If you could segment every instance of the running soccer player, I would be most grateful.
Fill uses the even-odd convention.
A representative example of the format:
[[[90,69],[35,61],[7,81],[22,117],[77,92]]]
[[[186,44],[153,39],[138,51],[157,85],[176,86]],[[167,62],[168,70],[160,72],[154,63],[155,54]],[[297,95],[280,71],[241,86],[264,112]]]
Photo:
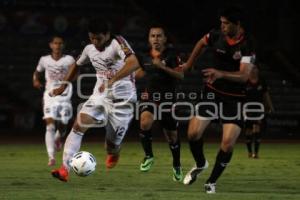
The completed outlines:
[[[45,140],[48,156],[48,166],[52,166],[56,164],[55,157],[55,152],[60,150],[62,148],[62,144],[61,139],[65,134],[67,126],[69,120],[72,116],[72,103],[71,105],[72,88],[70,84],[62,94],[52,98],[49,94],[53,88],[58,87],[61,82],[69,70],[69,66],[75,62],[74,58],[72,56],[63,54],[64,41],[62,37],[58,36],[53,36],[50,41],[49,46],[51,50],[51,54],[41,57],[35,71],[33,75],[33,86],[36,88],[41,90],[43,86],[41,79],[43,73],[45,73],[45,77],[46,83],[45,89],[43,97],[43,110],[44,114],[43,118],[46,123],[46,127]]]
[[[164,111],[159,119],[171,151],[173,159],[173,181],[182,181],[183,175],[180,160],[180,143],[177,131],[177,121],[173,118],[171,110],[172,106],[175,102],[175,89],[177,80],[183,78],[183,72],[181,67],[179,67],[180,61],[174,48],[168,46],[165,30],[161,25],[154,25],[150,27],[148,35],[148,41],[150,46],[150,50],[139,57],[139,59],[142,68],[138,70],[136,75],[140,77],[144,75],[144,79],[146,83],[141,94],[140,119],[140,137],[145,156],[140,166],[140,170],[143,172],[149,171],[154,162],[154,157],[152,149],[152,126],[154,122],[158,117],[157,113],[162,111],[158,107],[164,103],[168,105],[162,106]]]
[[[196,163],[194,167],[187,173],[184,179],[184,184],[189,185],[193,183],[196,179],[198,174],[208,167],[208,163],[203,153],[203,141],[202,136],[204,131],[211,121],[217,119],[222,123],[223,133],[220,149],[216,157],[216,161],[212,171],[204,186],[206,193],[215,193],[217,180],[231,160],[234,145],[240,133],[243,122],[242,116],[242,112],[239,112],[239,108],[245,97],[245,84],[248,79],[251,70],[255,59],[255,54],[251,40],[249,36],[246,32],[243,25],[243,15],[240,9],[232,7],[226,9],[221,13],[220,18],[221,25],[219,30],[212,30],[198,41],[193,50],[187,62],[183,66],[185,70],[193,66],[197,58],[206,46],[207,65],[202,67],[202,73],[205,79],[204,97],[202,101],[203,105],[199,106],[195,117],[190,120],[188,130],[188,137],[190,149]]]
[[[246,142],[248,153],[248,157],[256,159],[260,157],[258,156],[261,140],[262,131],[264,126],[264,118],[259,118],[259,116],[264,116],[263,113],[246,113],[245,120],[244,130],[246,137]],[[250,74],[248,83],[246,89],[246,102],[251,102],[260,103],[265,107],[266,113],[270,113],[274,111],[273,105],[268,91],[268,88],[265,82],[259,75],[259,71],[257,67],[254,67]],[[252,105],[253,109],[258,108],[254,105]],[[253,118],[258,118],[257,120],[248,118],[250,117]],[[252,146],[254,146],[254,152],[252,147]]]
[[[52,171],[52,176],[62,181],[67,181],[70,168],[68,163],[72,156],[79,151],[84,133],[93,125],[102,126],[106,126],[106,137],[105,141],[107,154],[106,163],[106,168],[111,168],[115,167],[118,161],[122,141],[130,122],[133,117],[133,108],[130,103],[136,101],[136,92],[133,73],[139,66],[138,61],[133,51],[125,39],[121,36],[114,36],[111,34],[108,22],[102,19],[94,19],[89,22],[88,33],[91,43],[85,47],[81,55],[74,65],[71,66],[71,69],[64,80],[69,82],[74,75],[78,67],[91,62],[96,71],[97,81],[95,85],[93,94],[90,97],[83,105],[79,113],[71,131],[68,136],[65,143],[63,157],[63,163],[60,168]],[[53,91],[53,95],[57,95],[64,91],[65,85]]]

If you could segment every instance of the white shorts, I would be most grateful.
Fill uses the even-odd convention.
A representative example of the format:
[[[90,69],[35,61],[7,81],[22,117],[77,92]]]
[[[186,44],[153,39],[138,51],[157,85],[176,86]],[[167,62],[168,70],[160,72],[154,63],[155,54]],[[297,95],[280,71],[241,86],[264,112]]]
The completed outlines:
[[[43,119],[51,118],[57,121],[61,121],[63,124],[67,124],[70,119],[72,118],[73,112],[72,105],[70,99],[68,99],[60,98],[59,96],[55,97],[50,97],[47,91],[44,93],[43,104],[43,110],[44,114]]]
[[[88,115],[94,118],[97,122],[93,125],[86,125],[89,127],[106,127],[106,139],[116,145],[120,145],[125,135],[129,125],[133,117],[134,108],[132,102],[136,101],[136,95],[135,91],[132,91],[131,100],[121,101],[125,99],[117,99],[115,95],[111,96],[106,93],[101,93],[95,92],[83,105],[79,113],[83,113]],[[80,126],[85,126],[81,122],[79,114],[77,120]]]

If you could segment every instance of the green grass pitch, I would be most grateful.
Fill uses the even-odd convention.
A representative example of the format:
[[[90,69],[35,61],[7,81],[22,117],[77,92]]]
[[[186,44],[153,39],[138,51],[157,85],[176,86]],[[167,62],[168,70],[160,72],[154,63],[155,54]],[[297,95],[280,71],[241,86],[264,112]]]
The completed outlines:
[[[204,193],[203,185],[212,169],[218,149],[218,144],[209,143],[205,145],[205,153],[210,165],[209,169],[203,172],[192,186],[188,186],[172,181],[171,158],[167,143],[154,143],[155,163],[151,171],[144,173],[139,171],[139,165],[143,155],[140,143],[125,141],[122,151],[120,161],[116,168],[107,171],[104,164],[105,153],[103,143],[84,143],[81,149],[93,153],[97,159],[97,164],[96,172],[88,177],[82,178],[72,173],[68,183],[61,182],[51,177],[50,172],[51,168],[47,167],[47,158],[44,144],[28,144],[0,145],[0,200],[26,199],[35,200],[39,199],[48,200],[68,199],[109,200],[113,199],[124,200],[155,200],[160,199],[179,200],[203,200],[207,199],[212,200],[216,199],[221,200],[276,200],[300,200],[300,144],[261,144],[261,159],[248,159],[245,145],[240,143],[236,145],[232,161],[217,183],[217,194],[208,195]],[[193,164],[192,158],[187,143],[182,143],[182,163],[184,172],[188,171]],[[61,153],[57,154],[58,165],[61,163]]]

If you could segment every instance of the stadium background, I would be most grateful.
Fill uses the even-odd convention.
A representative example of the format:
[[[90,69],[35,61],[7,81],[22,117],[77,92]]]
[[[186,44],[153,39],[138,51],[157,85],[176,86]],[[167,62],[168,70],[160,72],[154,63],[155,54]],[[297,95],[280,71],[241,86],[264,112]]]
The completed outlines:
[[[105,16],[110,20],[115,32],[123,35],[137,52],[147,48],[146,39],[146,25],[155,20],[165,25],[168,29],[172,40],[185,58],[198,39],[212,28],[218,25],[218,11],[221,7],[231,4],[239,5],[245,10],[248,16],[249,28],[255,37],[257,41],[262,73],[268,84],[275,109],[275,112],[269,115],[266,122],[267,126],[263,139],[290,140],[300,139],[300,72],[297,60],[300,51],[299,34],[298,28],[300,11],[295,1],[286,1],[276,2],[269,0],[261,1],[257,0],[247,1],[193,1],[189,0],[181,1],[162,1],[154,0],[150,1],[128,0],[119,1],[79,0],[67,1],[57,0],[0,0],[0,7],[0,107],[0,135],[3,141],[14,141],[35,140],[42,141],[44,136],[44,124],[42,120],[41,98],[42,93],[32,88],[32,74],[37,64],[39,57],[49,52],[48,43],[49,36],[54,33],[64,34],[66,41],[66,52],[77,56],[88,41],[86,29],[87,18],[94,16]],[[192,91],[197,90],[197,75],[192,73],[187,73],[187,78],[178,87],[184,91]],[[127,137],[138,140],[137,127],[137,122],[133,121]],[[93,80],[85,82],[83,90],[88,94],[93,86]],[[186,122],[181,122],[180,129],[183,139],[185,137]],[[74,99],[74,107],[84,100],[78,98],[75,92]],[[207,137],[214,139],[218,131],[218,126]],[[81,73],[87,73],[92,72],[92,67],[83,67]],[[153,133],[159,136],[158,125]]]

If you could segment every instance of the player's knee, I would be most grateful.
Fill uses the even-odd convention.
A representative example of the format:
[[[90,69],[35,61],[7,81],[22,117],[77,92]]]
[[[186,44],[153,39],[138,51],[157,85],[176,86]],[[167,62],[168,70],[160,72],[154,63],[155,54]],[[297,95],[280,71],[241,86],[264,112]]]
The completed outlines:
[[[198,129],[196,128],[190,128],[188,131],[188,132],[187,136],[189,141],[194,141],[200,139],[201,135]]]
[[[150,130],[152,125],[152,124],[151,120],[147,119],[141,119],[140,126],[141,129],[145,131],[148,130]]]
[[[72,127],[72,129],[78,132],[85,133],[86,130],[87,129],[81,126],[76,122],[75,122]]]
[[[178,139],[178,135],[177,132],[166,132],[165,134],[167,142],[172,144],[176,143]]]
[[[233,150],[233,146],[234,146],[231,140],[223,140],[221,145],[221,149],[225,152],[231,152]]]

